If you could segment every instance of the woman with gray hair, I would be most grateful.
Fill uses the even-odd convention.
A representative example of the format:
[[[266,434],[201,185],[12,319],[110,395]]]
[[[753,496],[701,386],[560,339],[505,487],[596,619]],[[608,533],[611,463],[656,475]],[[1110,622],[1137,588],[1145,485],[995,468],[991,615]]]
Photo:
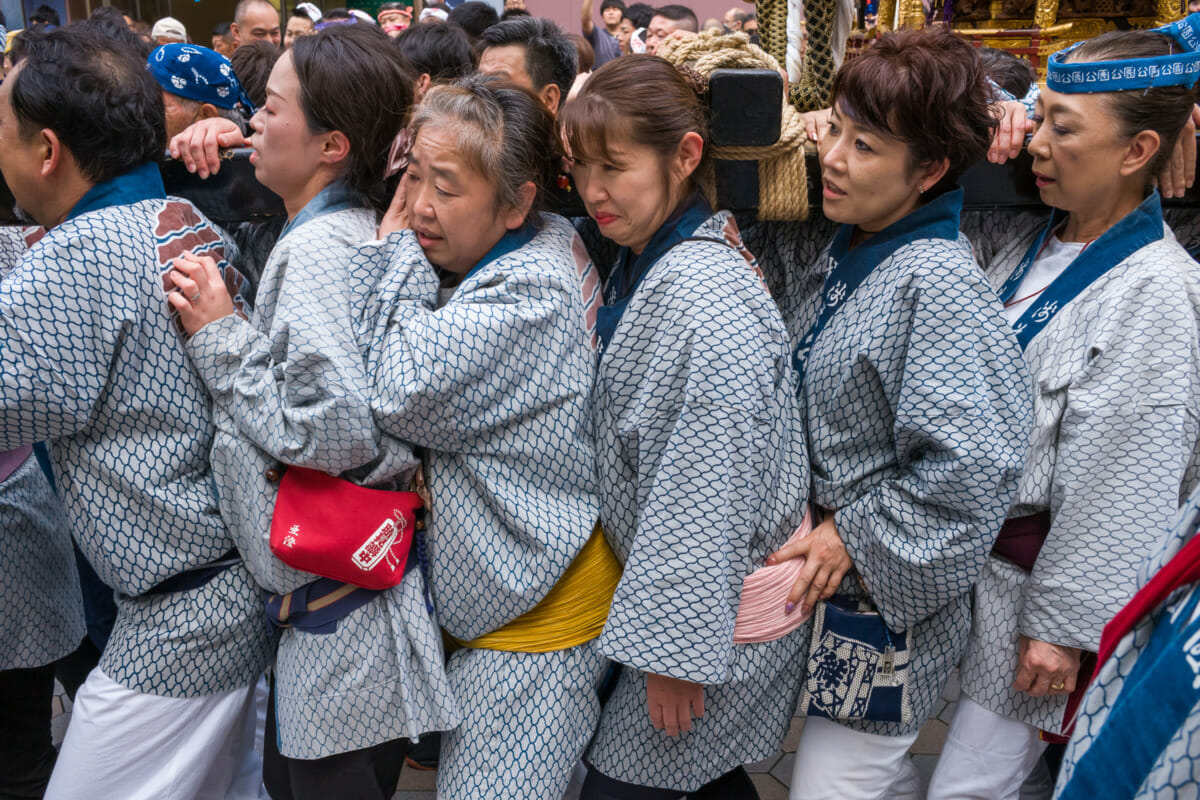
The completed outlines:
[[[475,76],[430,90],[414,115],[408,169],[381,231],[387,238],[363,248],[362,257],[385,260],[387,266],[364,316],[374,417],[383,430],[420,448],[433,501],[428,534],[431,583],[441,625],[463,647],[451,656],[446,672],[464,713],[462,725],[444,736],[437,783],[439,798],[560,799],[600,716],[597,690],[608,664],[595,647],[621,570],[596,522],[599,514],[589,403],[595,360],[590,331],[600,288],[572,226],[563,219],[535,211],[541,188],[557,178],[561,158],[552,116],[530,91]]]

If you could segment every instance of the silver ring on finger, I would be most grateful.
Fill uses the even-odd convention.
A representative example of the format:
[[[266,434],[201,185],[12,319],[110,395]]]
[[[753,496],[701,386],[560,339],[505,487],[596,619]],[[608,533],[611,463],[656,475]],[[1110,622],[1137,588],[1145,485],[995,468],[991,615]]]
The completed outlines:
[[[193,301],[193,302],[201,298],[201,292],[197,291],[195,295],[188,298],[190,300],[188,301]]]

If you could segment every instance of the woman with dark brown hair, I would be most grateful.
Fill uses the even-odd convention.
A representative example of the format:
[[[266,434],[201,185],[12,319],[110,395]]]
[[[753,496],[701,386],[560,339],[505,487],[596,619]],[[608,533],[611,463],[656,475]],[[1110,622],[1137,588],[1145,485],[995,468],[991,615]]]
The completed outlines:
[[[988,109],[989,89],[975,49],[943,28],[888,34],[840,70],[834,82],[831,127],[820,143],[824,215],[841,226],[811,269],[825,278],[819,292],[784,299],[795,336],[794,353],[812,468],[812,500],[822,520],[811,532],[770,559],[806,558],[788,604],[789,614],[816,613],[801,709],[807,716],[796,757],[790,797],[845,800],[916,796],[916,780],[906,755],[967,644],[971,592],[1014,493],[1027,442],[1031,406],[1021,355],[995,294],[973,259],[971,247],[958,231],[963,192],[954,182],[969,165],[985,156],[996,123]],[[789,285],[816,287],[816,281],[795,281]]]
[[[379,489],[406,489],[418,463],[411,446],[378,427],[370,405],[370,385],[357,324],[386,265],[355,256],[358,246],[375,237],[378,218],[392,197],[384,177],[389,149],[411,110],[412,85],[396,46],[373,25],[337,26],[299,39],[277,60],[267,83],[267,101],[251,121],[256,178],[281,197],[289,219],[265,266],[251,320],[236,315],[211,260],[185,256],[169,276],[176,289],[167,296],[189,335],[185,349],[212,396],[217,430],[211,456],[222,516],[255,579],[269,594],[265,614],[281,629],[265,740],[264,783],[273,798],[391,798],[411,739],[456,726],[461,718],[445,673],[440,635],[427,601],[422,570],[411,568],[396,587],[374,590],[293,568],[273,552],[269,536],[284,468],[305,467]]]
[[[804,515],[808,475],[790,366],[786,328],[728,211],[714,214],[708,200],[707,113],[685,79],[666,60],[635,54],[611,61],[596,71],[559,117],[580,194],[602,234],[622,247],[597,318],[601,355],[592,397],[602,526],[624,569],[598,647],[623,668],[586,758],[590,770],[581,795],[588,800],[678,798],[753,798],[758,796],[742,765],[776,753],[794,710],[807,633],[802,620],[763,635],[744,637],[738,613],[744,578],[782,544]]]
[[[1041,199],[1055,209],[1048,220],[1041,214],[982,236],[976,244],[1024,352],[1032,382],[1035,425],[1019,489],[977,587],[970,643],[961,668],[963,693],[930,789],[930,798],[1015,798],[1049,741],[1067,740],[1104,626],[1134,594],[1140,569],[1182,503],[1200,482],[1200,268],[1164,226],[1159,192],[1152,188],[1195,109],[1200,68],[1200,13],[1162,30],[1108,33],[1052,57],[1034,118],[1036,129],[1029,146]],[[1148,760],[1137,777],[1130,771],[1095,792],[1082,788],[1071,796],[1130,797],[1154,765]],[[1085,743],[1096,735],[1114,691],[1092,697],[1075,737]],[[1146,796],[1168,796],[1180,775],[1168,765],[1142,787]],[[1149,753],[1155,737],[1140,729],[1125,731],[1140,752]],[[1170,719],[1166,703],[1152,713],[1164,724]],[[1100,678],[1112,686],[1114,664]],[[1125,764],[1112,763],[1114,777]]]

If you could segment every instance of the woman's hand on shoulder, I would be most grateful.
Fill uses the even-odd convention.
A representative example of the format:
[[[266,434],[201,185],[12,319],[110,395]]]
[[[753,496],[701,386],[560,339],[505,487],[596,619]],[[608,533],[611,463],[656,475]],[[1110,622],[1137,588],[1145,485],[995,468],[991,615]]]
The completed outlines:
[[[1028,119],[1025,106],[1017,100],[993,103],[994,115],[999,121],[988,152],[988,162],[1002,164],[1018,155],[1024,145],[1026,135],[1033,130],[1034,123]]]
[[[174,137],[169,144],[169,151],[172,158],[183,162],[186,169],[190,172],[198,174],[202,179],[218,173],[220,166],[220,150],[249,145],[249,141],[234,122],[218,117],[198,121]]]
[[[647,672],[647,695],[648,711],[654,728],[665,732],[673,737],[690,731],[692,720],[704,716],[704,685]]]
[[[1200,125],[1200,104],[1193,108],[1192,113],[1173,149],[1171,157],[1165,165],[1156,180],[1161,196],[1165,199],[1182,197],[1195,181],[1197,162],[1197,149],[1196,132]]]
[[[1019,639],[1019,654],[1017,671],[1012,687],[1033,697],[1063,694],[1069,694],[1075,689],[1080,665],[1081,649],[1045,642],[1022,635]]]
[[[167,277],[173,288],[168,288],[167,301],[179,314],[179,322],[190,337],[209,323],[235,312],[234,305],[216,262],[211,257],[194,255],[189,253],[176,259]]]
[[[837,530],[834,518],[831,516],[812,530],[810,534],[785,546],[769,556],[766,563],[770,566],[790,559],[805,558],[805,563],[789,595],[785,611],[792,614],[799,604],[801,612],[813,609],[818,601],[831,597],[853,565],[852,561]]]

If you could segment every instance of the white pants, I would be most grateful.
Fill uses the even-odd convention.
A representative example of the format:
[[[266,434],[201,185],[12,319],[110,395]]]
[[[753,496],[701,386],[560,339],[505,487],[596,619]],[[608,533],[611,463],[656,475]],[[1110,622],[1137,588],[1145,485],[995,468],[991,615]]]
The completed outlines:
[[[120,798],[126,800],[257,800],[261,785],[261,755],[257,773],[245,767],[248,755],[253,753],[257,715],[254,686],[199,698],[171,698],[132,691],[111,680],[95,668],[77,692],[69,725],[45,798],[49,800],[81,800],[95,798]]]
[[[896,737],[884,736],[857,731],[822,717],[809,717],[805,721],[797,749],[789,796],[790,800],[869,800],[918,798],[920,792],[919,779],[907,752],[917,737],[916,733]]]
[[[929,787],[928,800],[1007,800],[1049,798],[1053,787],[1045,774],[1040,787],[1033,781],[1022,792],[1022,786],[1035,770],[1046,747],[1037,728],[996,713],[962,695]]]

